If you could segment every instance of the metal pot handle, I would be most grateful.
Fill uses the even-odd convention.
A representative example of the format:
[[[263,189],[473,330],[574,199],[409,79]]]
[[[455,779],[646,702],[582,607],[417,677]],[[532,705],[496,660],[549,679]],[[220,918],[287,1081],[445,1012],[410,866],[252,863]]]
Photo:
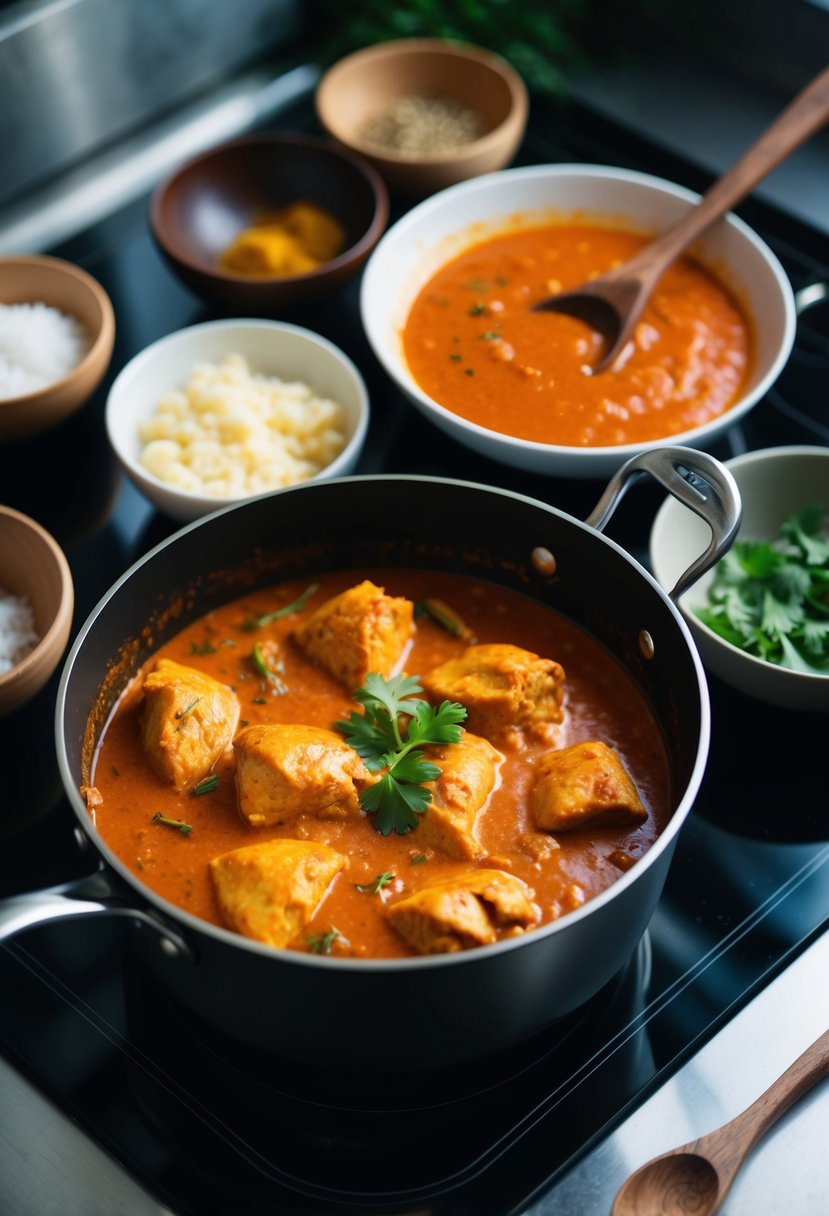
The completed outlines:
[[[829,283],[824,281],[817,281],[806,286],[797,291],[794,297],[795,311],[798,318],[810,309],[829,300]]]
[[[134,906],[129,900],[134,897],[129,887],[110,871],[102,868],[90,875],[46,889],[9,897],[0,902],[0,942],[30,927],[50,922],[91,915],[124,916],[148,926],[159,935],[161,949],[166,954],[194,961],[193,949],[164,917],[154,911]]]
[[[672,495],[702,518],[711,529],[712,536],[708,547],[679,578],[669,594],[674,601],[721,558],[736,538],[741,521],[742,507],[739,491],[732,475],[719,461],[704,452],[685,447],[677,446],[654,449],[632,457],[615,473],[594,509],[584,522],[601,532],[630,486],[644,473],[649,474]]]

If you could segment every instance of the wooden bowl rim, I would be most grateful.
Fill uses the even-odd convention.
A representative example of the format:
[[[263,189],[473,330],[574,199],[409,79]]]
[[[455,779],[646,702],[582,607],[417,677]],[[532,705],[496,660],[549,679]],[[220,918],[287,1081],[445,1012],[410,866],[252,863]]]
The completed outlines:
[[[386,227],[389,213],[388,191],[379,173],[363,156],[330,140],[295,132],[253,132],[230,139],[208,148],[184,161],[156,187],[150,198],[149,211],[152,234],[170,259],[201,277],[212,279],[216,284],[243,285],[253,291],[283,288],[290,292],[291,286],[322,280],[355,263],[370,252]],[[346,163],[365,178],[374,199],[374,209],[368,226],[359,240],[325,263],[302,274],[254,277],[210,267],[189,257],[168,239],[166,226],[161,219],[162,208],[170,191],[181,176],[203,163],[239,147],[256,145],[288,148],[301,147],[314,152],[321,152]]]
[[[0,255],[0,272],[7,267],[42,267],[51,269],[72,279],[88,290],[98,305],[101,316],[101,323],[86,354],[66,375],[30,392],[11,397],[0,397],[0,409],[37,400],[45,395],[59,392],[83,375],[99,361],[105,359],[107,350],[113,347],[115,329],[114,310],[109,296],[100,283],[91,275],[80,267],[65,260],[45,255]],[[47,300],[42,300],[44,304],[51,306]]]
[[[69,628],[74,607],[74,585],[68,561],[61,547],[49,531],[31,517],[11,507],[0,504],[0,520],[5,518],[14,520],[33,533],[45,544],[58,572],[60,584],[60,598],[52,622],[37,644],[11,669],[0,676],[0,695],[31,670],[42,663],[52,661],[49,652],[63,631]],[[52,671],[62,656],[57,653],[52,664]]]
[[[392,167],[431,168],[458,161],[469,160],[484,154],[499,143],[511,129],[521,130],[526,123],[529,110],[529,96],[525,82],[519,73],[505,57],[492,50],[459,40],[426,38],[414,38],[387,41],[359,49],[345,56],[330,67],[320,80],[315,93],[315,108],[319,120],[331,136],[356,153]],[[330,120],[330,110],[326,103],[326,95],[340,76],[367,61],[430,53],[446,59],[459,58],[474,62],[486,68],[506,84],[510,95],[510,106],[503,119],[494,128],[478,138],[456,147],[417,157],[406,156],[391,149],[379,148],[363,142]]]

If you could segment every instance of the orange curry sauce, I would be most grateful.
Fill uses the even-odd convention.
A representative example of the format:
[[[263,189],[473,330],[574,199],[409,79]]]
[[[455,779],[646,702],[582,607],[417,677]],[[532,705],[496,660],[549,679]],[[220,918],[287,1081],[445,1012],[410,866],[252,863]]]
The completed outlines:
[[[650,815],[641,827],[584,829],[557,835],[561,848],[536,861],[516,844],[520,833],[534,829],[525,803],[540,745],[506,753],[501,782],[480,815],[478,834],[490,855],[477,862],[453,860],[419,844],[417,831],[383,838],[366,818],[356,821],[304,817],[271,829],[254,829],[241,818],[236,805],[233,758],[225,756],[217,765],[218,786],[208,794],[178,793],[154,774],[139,745],[138,715],[141,673],[125,693],[105,729],[91,778],[103,801],[92,812],[103,838],[138,879],[166,899],[215,924],[223,923],[207,872],[210,858],[235,848],[282,836],[324,841],[349,858],[347,868],[337,877],[296,949],[310,949],[312,940],[339,930],[332,953],[360,957],[400,957],[413,953],[383,918],[385,904],[459,868],[496,865],[528,882],[544,923],[556,918],[609,886],[655,841],[669,814],[669,771],[662,735],[646,701],[617,662],[587,634],[551,610],[519,594],[458,575],[390,570],[322,576],[306,612],[367,576],[391,593],[411,598],[440,597],[462,616],[477,642],[509,642],[561,662],[566,672],[566,718],[560,728],[560,745],[596,739],[617,747]],[[358,707],[334,677],[308,661],[290,639],[299,617],[292,614],[254,631],[244,630],[244,622],[293,602],[307,585],[291,581],[234,601],[192,623],[156,653],[205,672],[234,688],[241,704],[241,725],[274,722],[331,726]],[[451,635],[428,618],[418,618],[415,640],[404,667],[409,674],[421,673],[463,652],[468,642]],[[278,642],[284,664],[284,694],[266,686],[250,660],[253,642]],[[190,835],[151,820],[156,813],[193,825]],[[379,895],[358,891],[386,872],[395,876]]]
[[[591,378],[588,369],[602,351],[603,340],[582,321],[549,312],[530,312],[533,302],[575,287],[630,258],[647,240],[622,231],[584,225],[549,226],[506,232],[469,249],[440,269],[421,290],[409,312],[402,335],[405,357],[415,381],[437,403],[475,424],[522,439],[567,446],[613,446],[668,437],[698,426],[725,412],[739,397],[750,363],[751,341],[747,320],[726,288],[700,266],[685,257],[672,265],[660,280],[629,343],[612,370]]]

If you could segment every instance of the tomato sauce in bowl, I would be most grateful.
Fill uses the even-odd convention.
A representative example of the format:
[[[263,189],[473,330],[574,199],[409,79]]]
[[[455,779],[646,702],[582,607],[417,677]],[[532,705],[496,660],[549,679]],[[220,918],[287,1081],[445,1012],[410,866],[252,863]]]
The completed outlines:
[[[587,224],[546,225],[503,232],[469,248],[439,269],[422,288],[410,308],[402,333],[404,355],[415,382],[438,404],[474,424],[523,440],[576,447],[604,447],[653,441],[689,431],[723,414],[740,399],[752,362],[752,335],[748,320],[733,295],[715,276],[688,257],[676,261],[661,278],[637,325],[633,339],[611,371],[593,377],[589,369],[601,350],[602,339],[584,323],[568,316],[530,310],[539,299],[576,286],[626,261],[647,243],[646,238],[624,231]]]

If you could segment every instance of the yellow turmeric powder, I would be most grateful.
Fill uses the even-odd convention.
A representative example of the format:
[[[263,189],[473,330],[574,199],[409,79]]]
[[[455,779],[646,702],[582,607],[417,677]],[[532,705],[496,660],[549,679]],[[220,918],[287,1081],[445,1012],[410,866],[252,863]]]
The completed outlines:
[[[341,251],[345,242],[345,232],[339,222],[323,209],[308,201],[299,201],[273,212],[264,213],[251,227],[243,230],[220,256],[217,262],[223,270],[254,277],[281,277],[306,273],[329,261]]]

